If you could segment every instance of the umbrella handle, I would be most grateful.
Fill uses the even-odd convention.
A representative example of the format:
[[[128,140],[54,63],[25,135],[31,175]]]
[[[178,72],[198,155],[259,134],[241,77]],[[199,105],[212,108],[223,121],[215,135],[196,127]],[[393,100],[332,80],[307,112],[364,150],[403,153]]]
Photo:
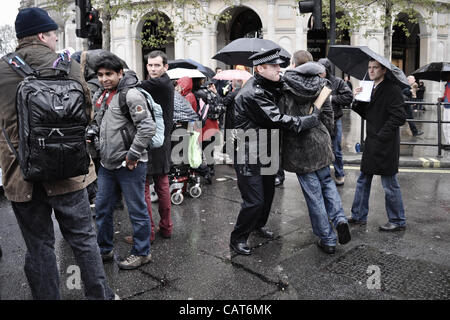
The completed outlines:
[[[367,71],[363,79],[363,81],[367,79],[366,78],[368,73]]]

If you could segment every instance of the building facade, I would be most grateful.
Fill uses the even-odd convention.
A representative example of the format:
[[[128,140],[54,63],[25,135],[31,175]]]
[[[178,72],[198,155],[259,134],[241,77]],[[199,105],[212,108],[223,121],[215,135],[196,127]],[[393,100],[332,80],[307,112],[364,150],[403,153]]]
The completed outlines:
[[[160,48],[165,51],[170,59],[190,58],[212,68],[218,67],[227,68],[224,64],[211,58],[215,53],[236,38],[257,36],[274,41],[291,53],[299,49],[308,49],[315,57],[326,56],[326,40],[309,29],[310,15],[300,15],[298,9],[298,1],[288,0],[235,0],[227,1],[212,0],[208,1],[199,1],[202,9],[182,8],[157,8],[166,18],[176,25],[184,20],[197,26],[188,34],[177,34],[172,42]],[[421,66],[434,61],[450,61],[450,15],[436,12],[430,16],[424,8],[417,7],[416,11],[419,23],[410,23],[403,12],[394,13],[395,18],[404,21],[411,36],[406,37],[402,30],[394,28],[392,39],[392,62],[401,68],[408,75]],[[130,68],[134,69],[141,78],[145,76],[145,63],[142,56],[152,49],[141,46],[141,34],[147,28],[145,12],[135,19],[131,10],[111,22],[111,50],[127,62]],[[365,45],[383,56],[384,44],[383,27],[373,25],[350,31],[339,42],[343,44]],[[86,48],[86,41],[75,36],[76,25],[74,23],[75,1],[68,1],[72,3],[64,16],[60,13],[51,14],[60,25],[60,48],[73,48],[78,51]],[[231,17],[226,23],[215,22],[196,24],[196,20],[202,11],[216,14],[229,13]],[[441,83],[427,82],[426,98],[435,99],[441,92]],[[21,7],[34,6],[46,7],[47,0],[24,0]],[[149,12],[156,9],[149,8]]]

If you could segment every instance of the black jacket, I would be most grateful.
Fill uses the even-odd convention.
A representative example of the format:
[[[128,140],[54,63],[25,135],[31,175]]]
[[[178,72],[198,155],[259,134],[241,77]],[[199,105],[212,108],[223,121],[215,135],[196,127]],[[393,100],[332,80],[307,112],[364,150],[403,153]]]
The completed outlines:
[[[284,170],[300,174],[304,174],[311,173],[331,164],[334,159],[330,134],[334,129],[334,123],[333,110],[328,98],[321,109],[319,125],[310,129],[297,133],[285,130],[282,131],[281,147],[282,153],[282,166]],[[283,95],[279,104],[281,112],[293,116],[304,116],[308,115],[312,104],[316,99],[323,87],[328,84],[328,80],[320,78],[317,74],[317,67],[312,63],[307,63],[293,70],[288,70],[283,77],[284,82]]]
[[[344,80],[338,78],[328,74],[327,70],[327,78],[330,82],[332,91],[331,96],[332,96],[331,100],[334,113],[334,122],[343,116],[343,110],[342,112],[343,107],[348,106],[352,103],[353,99],[353,94],[351,90]]]
[[[259,147],[267,155],[271,155],[271,129],[285,129],[297,132],[302,131],[307,124],[311,123],[318,124],[317,118],[312,122],[304,120],[300,117],[295,117],[281,114],[277,105],[281,97],[283,84],[283,81],[273,82],[257,74],[255,76],[249,79],[239,92],[234,101],[234,113],[235,111],[234,123],[235,129],[240,129],[247,133],[253,129],[256,134],[256,139],[245,139],[244,143],[241,139],[237,144],[237,148],[245,148],[244,154],[245,160],[235,155],[235,167],[241,174],[246,176],[259,175],[261,167],[265,166],[269,166],[272,164],[265,165],[261,164],[259,156],[260,152]],[[259,138],[261,129],[269,129],[267,132],[267,144],[262,144]],[[310,121],[312,116],[308,116]],[[251,162],[256,159],[256,163]]]
[[[141,82],[140,86],[151,94],[156,103],[160,104],[162,108],[165,128],[165,138],[163,146],[159,148],[151,150],[147,170],[148,174],[166,174],[170,171],[171,149],[171,134],[173,126],[174,102],[174,86],[168,75],[165,72],[161,77],[155,78],[150,78]]]
[[[400,146],[400,136],[399,127],[405,123],[406,119],[406,115],[404,105],[404,99],[400,88],[395,85],[391,80],[385,78],[376,88],[372,94],[371,100],[369,103],[357,101],[353,103],[352,109],[359,114],[367,121],[365,142],[361,165],[361,171],[366,174],[370,174],[391,176],[398,173]]]

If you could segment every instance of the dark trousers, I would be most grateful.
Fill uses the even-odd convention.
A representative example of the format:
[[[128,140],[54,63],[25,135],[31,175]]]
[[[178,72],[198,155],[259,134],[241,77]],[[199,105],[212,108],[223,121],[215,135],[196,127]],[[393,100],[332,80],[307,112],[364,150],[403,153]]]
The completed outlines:
[[[89,299],[114,299],[114,294],[107,284],[96,236],[92,222],[87,193],[85,189],[67,194],[55,196],[48,196],[42,186],[35,183],[31,202],[12,202],[12,206],[28,250],[25,259],[25,271],[31,290],[34,299],[43,300],[53,300],[60,299],[59,286],[59,274],[54,246],[55,240],[52,217],[52,208],[58,223],[62,234],[71,247],[81,272],[81,278],[84,284],[85,296]]]
[[[165,235],[169,236],[172,234],[173,224],[171,216],[171,198],[170,187],[167,173],[160,175],[154,175],[152,176],[154,183],[155,191],[158,196],[158,210],[160,217],[159,227],[161,232]],[[145,190],[145,200],[147,204],[148,213],[150,218],[151,226],[151,234],[150,241],[153,241],[155,238],[155,227],[154,222],[152,216],[152,207],[150,191],[150,180],[148,175],[146,179]]]
[[[274,180],[276,176],[272,175],[243,176],[236,170],[238,182],[238,186],[243,200],[236,224],[231,234],[230,241],[233,242],[245,242],[253,230],[263,227],[266,225],[270,212],[275,190]]]
[[[405,109],[407,117],[407,119],[414,119],[413,111],[412,110],[412,106],[410,105],[406,105]],[[413,122],[408,122],[408,124],[413,135],[416,135],[418,132],[418,130],[415,123]]]

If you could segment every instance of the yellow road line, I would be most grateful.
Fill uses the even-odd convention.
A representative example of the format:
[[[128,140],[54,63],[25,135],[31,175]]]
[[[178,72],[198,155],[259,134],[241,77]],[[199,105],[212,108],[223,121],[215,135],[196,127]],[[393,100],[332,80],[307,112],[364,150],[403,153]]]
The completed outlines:
[[[441,174],[446,173],[446,174],[450,173],[450,170],[440,169],[430,169],[410,168],[399,168],[399,171],[402,172],[407,172],[426,173],[436,173]],[[360,167],[358,166],[344,166],[344,169],[351,170],[360,170]]]

